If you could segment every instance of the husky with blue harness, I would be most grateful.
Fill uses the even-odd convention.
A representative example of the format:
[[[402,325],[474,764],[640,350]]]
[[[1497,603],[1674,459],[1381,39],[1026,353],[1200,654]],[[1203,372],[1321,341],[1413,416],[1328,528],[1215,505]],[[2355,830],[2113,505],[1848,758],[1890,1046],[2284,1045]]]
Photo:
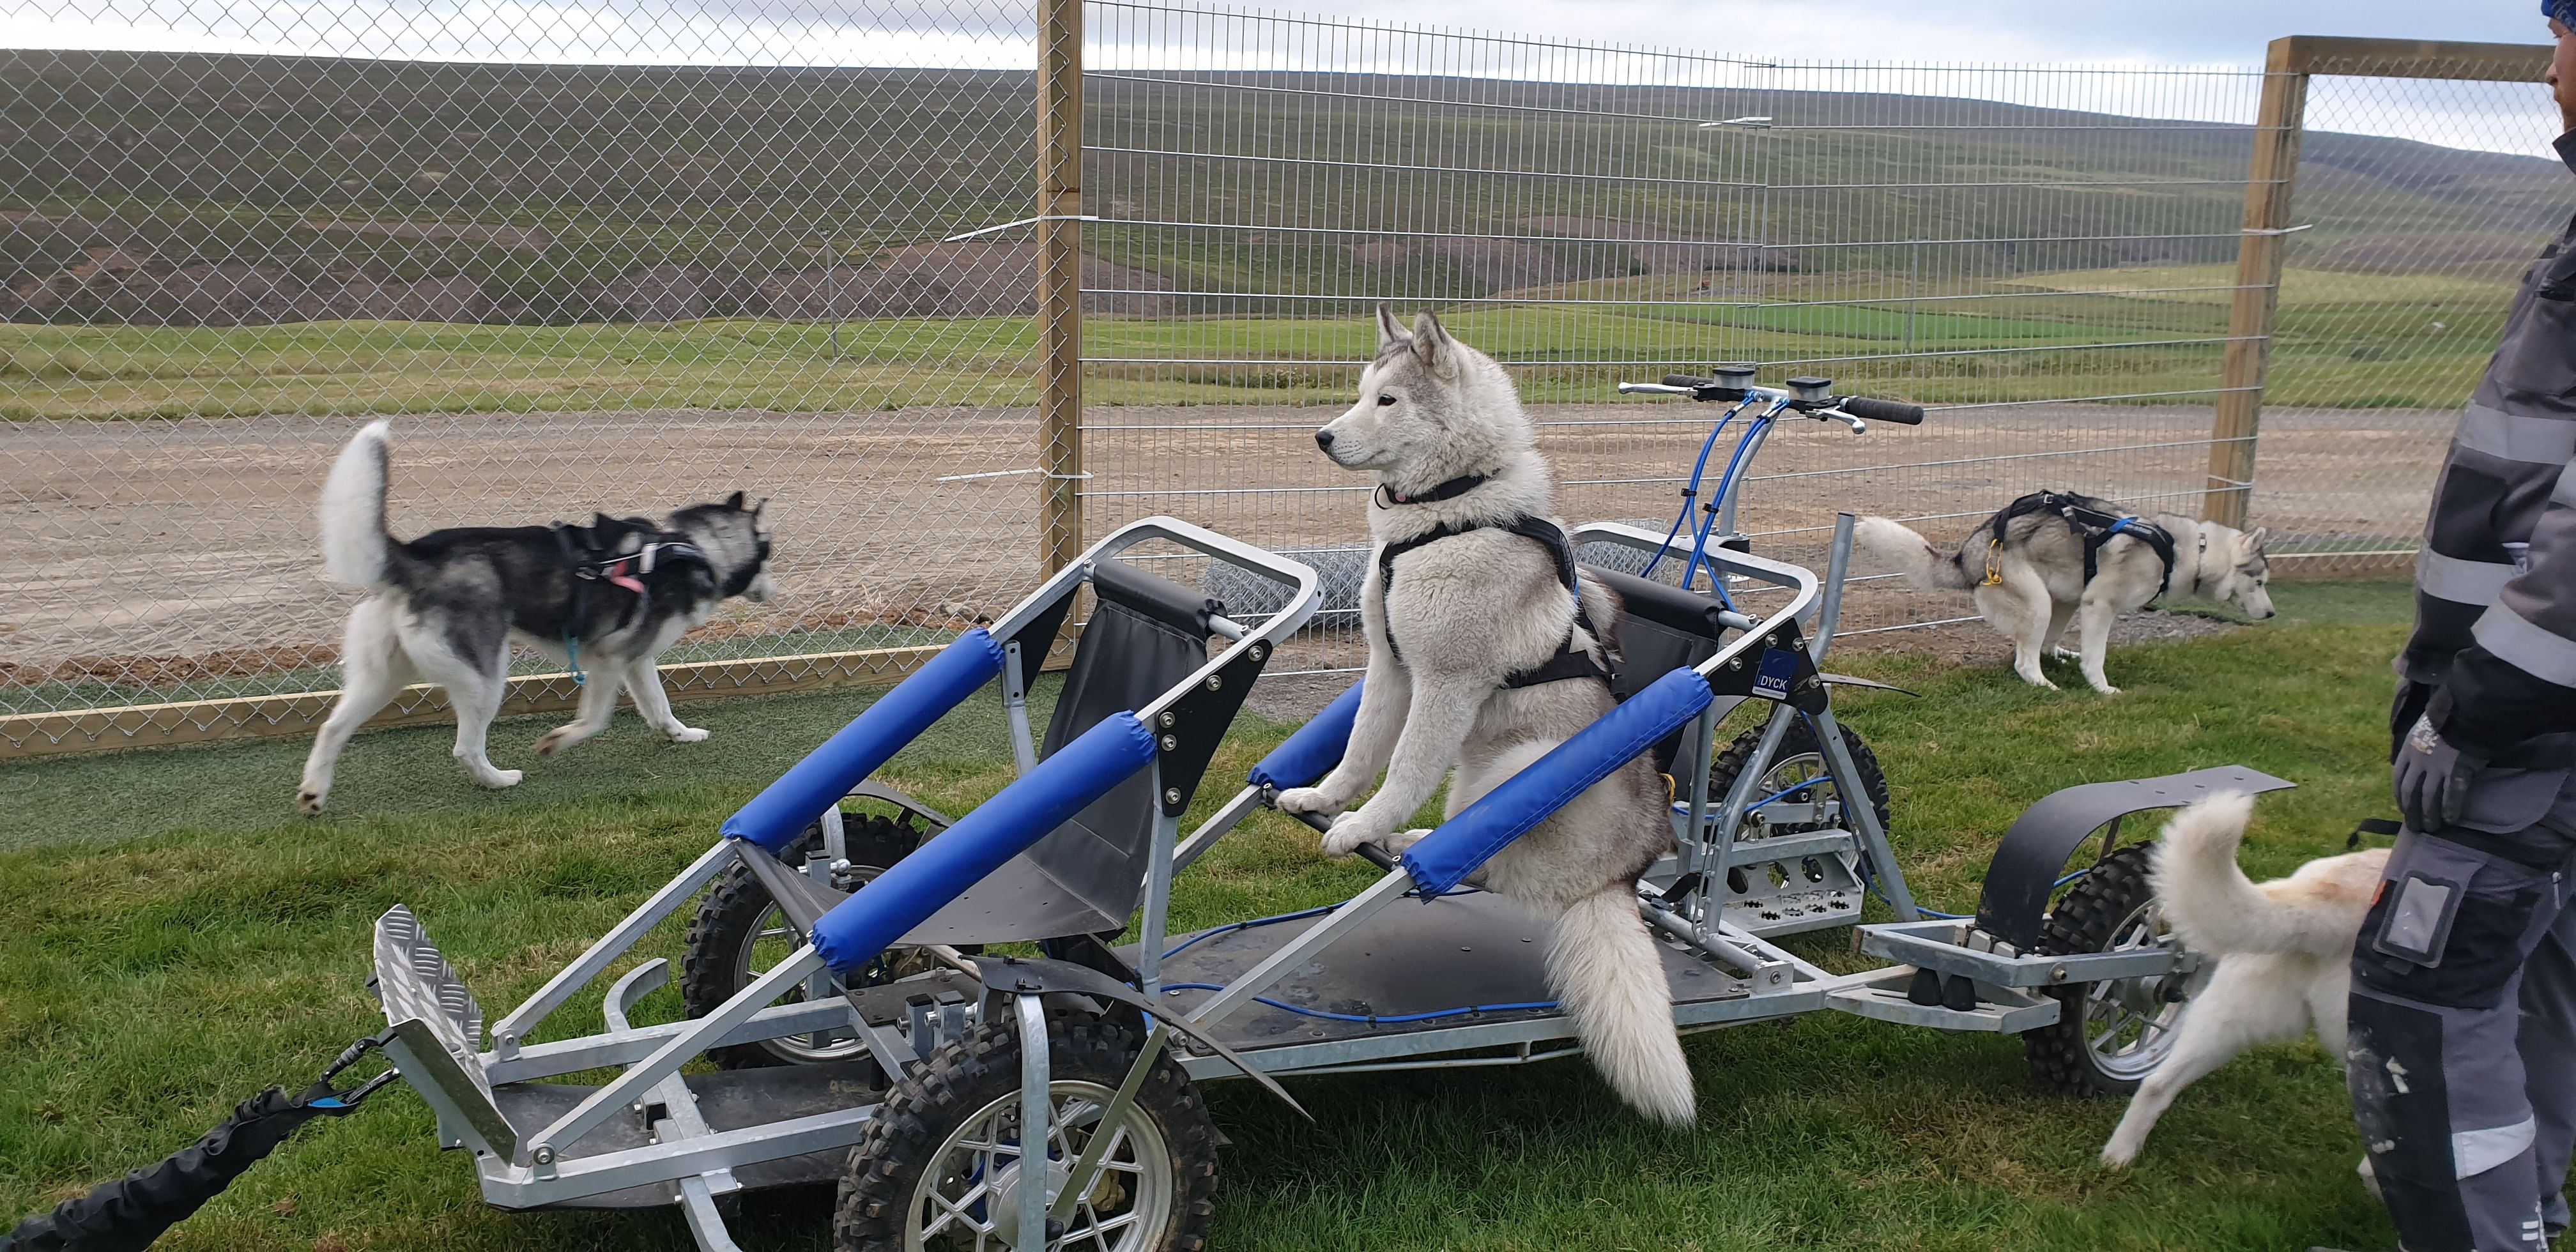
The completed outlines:
[[[1626,603],[1620,673],[1606,711],[1396,854],[1359,844],[1385,876],[1338,905],[1170,934],[1172,882],[1241,823],[1342,761],[1367,687],[1356,685],[1260,761],[1235,793],[1184,836],[1181,821],[1246,690],[1319,600],[1312,569],[1166,518],[1114,532],[988,629],[969,631],[726,821],[722,837],[517,1008],[491,1022],[410,910],[394,907],[374,929],[384,1052],[437,1113],[441,1144],[472,1153],[485,1200],[506,1209],[676,1206],[706,1252],[736,1249],[719,1198],[758,1188],[837,1183],[836,1252],[936,1247],[1143,1252],[1204,1247],[1218,1160],[1200,1083],[1246,1076],[1285,1101],[1282,1076],[1527,1063],[1577,1053],[1578,1026],[1552,993],[1542,954],[1550,921],[1471,885],[1498,856],[1589,788],[1640,760],[1686,782],[1665,805],[1675,843],[1627,888],[1680,1033],[1827,1009],[1949,1031],[2026,1032],[2044,1075],[2109,1091],[2150,1071],[2188,999],[2198,962],[2160,933],[2117,836],[2124,814],[2179,805],[2214,788],[2256,791],[2287,785],[2240,768],[2073,788],[2042,800],[2004,836],[1974,917],[1935,916],[1914,904],[1875,804],[1843,802],[1861,768],[1836,722],[1816,639],[1831,638],[1850,515],[1827,577],[1723,547],[1689,554],[1719,585],[1698,591],[1612,572],[1668,548],[1661,533],[1612,523],[1571,527],[1565,541]],[[911,806],[927,837],[857,876],[846,804],[909,805],[870,775],[942,715],[986,687],[997,689],[1021,772],[997,796],[953,819]],[[648,1025],[635,1007],[672,977],[666,960],[626,961],[638,941],[732,875],[766,902],[782,953],[686,1020]],[[1153,539],[1282,587],[1276,613],[1243,622],[1159,573]],[[1833,974],[1774,942],[1782,934],[1858,923],[1864,894],[1882,898],[1891,920],[1861,927],[1860,949],[1891,964]],[[1027,687],[1088,585],[1091,604],[1043,742],[1033,730]],[[1734,717],[1749,722],[1753,746],[1723,790],[1710,785],[1717,733]],[[1766,792],[1794,728],[1819,744],[1824,771]],[[797,1063],[707,1067],[700,1058],[781,1039],[806,1041]],[[546,1024],[600,979],[599,1028],[565,1038]],[[2067,875],[2068,856],[2106,829],[2093,870]]]

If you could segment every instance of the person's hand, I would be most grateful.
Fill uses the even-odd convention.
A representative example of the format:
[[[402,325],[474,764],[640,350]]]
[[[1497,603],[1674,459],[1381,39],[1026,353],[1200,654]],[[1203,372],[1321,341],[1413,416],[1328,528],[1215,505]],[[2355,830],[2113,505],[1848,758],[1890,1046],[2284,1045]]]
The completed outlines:
[[[2445,741],[2427,718],[2419,718],[2405,737],[2393,766],[2393,787],[2396,803],[2409,829],[2428,834],[2457,823],[2465,812],[2469,791],[2488,763],[2486,758]]]

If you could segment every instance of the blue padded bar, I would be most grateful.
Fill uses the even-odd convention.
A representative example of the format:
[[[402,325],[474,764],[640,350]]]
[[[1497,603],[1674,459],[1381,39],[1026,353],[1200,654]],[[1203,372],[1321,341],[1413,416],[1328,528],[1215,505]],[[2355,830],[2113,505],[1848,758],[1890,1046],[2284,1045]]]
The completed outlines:
[[[1282,790],[1312,785],[1334,766],[1344,754],[1362,696],[1362,683],[1355,683],[1250,770],[1249,782]]]
[[[1706,680],[1691,670],[1677,668],[1508,779],[1408,849],[1400,862],[1427,900],[1452,889],[1510,843],[1706,709],[1714,698]]]
[[[746,839],[774,854],[788,845],[795,836],[934,722],[1000,672],[1005,655],[986,630],[979,627],[958,638],[794,766],[724,822],[720,830],[725,837]]]
[[[1155,738],[1132,712],[1119,712],[1108,717],[874,879],[818,921],[811,936],[816,949],[836,972],[854,972],[962,893],[1154,760]]]

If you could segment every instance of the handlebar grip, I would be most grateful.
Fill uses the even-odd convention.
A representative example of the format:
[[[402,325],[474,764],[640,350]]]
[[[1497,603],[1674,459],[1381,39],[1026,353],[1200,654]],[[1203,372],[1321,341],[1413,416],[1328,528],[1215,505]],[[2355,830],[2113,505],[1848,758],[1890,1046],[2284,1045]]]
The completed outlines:
[[[1400,867],[1397,859],[1375,844],[1364,843],[1357,847],[1356,854],[1383,870],[1392,871]],[[1333,820],[1320,814],[1304,813],[1294,815],[1297,820],[1320,833],[1329,832]]]
[[[1912,425],[1919,425],[1925,420],[1926,412],[1922,406],[1894,401],[1846,397],[1835,400],[1835,406],[1847,413],[1867,421]]]
[[[1710,378],[1673,374],[1669,374],[1662,377],[1662,384],[1666,386],[1679,387],[1702,388],[1716,386],[1715,380]]]

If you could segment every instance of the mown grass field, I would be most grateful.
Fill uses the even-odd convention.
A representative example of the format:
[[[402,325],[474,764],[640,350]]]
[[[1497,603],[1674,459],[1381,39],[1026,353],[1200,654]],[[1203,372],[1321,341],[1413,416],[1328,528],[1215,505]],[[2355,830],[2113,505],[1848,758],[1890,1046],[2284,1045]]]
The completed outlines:
[[[320,322],[244,328],[130,328],[0,324],[0,416],[11,419],[230,416],[287,412],[384,413],[679,408],[869,411],[924,405],[1035,405],[1041,383],[1034,318],[867,319],[837,324],[730,318],[681,323],[487,327],[416,323]],[[1902,276],[1782,279],[1783,291],[1674,306],[1671,279],[1599,280],[1532,296],[1582,298],[1592,304],[1467,305],[1446,314],[1462,337],[1522,370],[1525,394],[1534,402],[1611,401],[1613,380],[1661,373],[1661,362],[1733,359],[1786,362],[1840,376],[1847,391],[1875,390],[1929,403],[2200,392],[2215,385],[2232,273],[2224,266],[2067,271],[1983,285],[1980,298],[1919,306],[1867,302],[1903,293]],[[2286,278],[2268,401],[2279,406],[2449,408],[2474,387],[2511,294],[2501,283],[2294,271]],[[1094,405],[1325,401],[1345,394],[1375,344],[1370,320],[1359,316],[1301,318],[1088,319],[1083,349],[1097,364],[1087,396]],[[1637,361],[1635,369],[1574,363]]]
[[[363,991],[369,923],[396,901],[415,908],[489,1008],[512,1004],[699,849],[725,814],[858,709],[862,694],[695,705],[713,740],[682,747],[651,740],[632,718],[503,795],[473,791],[451,767],[443,728],[378,732],[354,745],[326,819],[300,822],[287,806],[304,745],[290,740],[0,766],[0,1214],[31,1210],[180,1147],[261,1084],[299,1081],[380,1019]],[[1211,1090],[1226,1149],[1215,1246],[1231,1249],[2227,1248],[2385,1247],[2391,1234],[2351,1174],[2358,1148],[2335,1064],[2312,1044],[2260,1050],[2196,1087],[2167,1118],[2138,1168],[2113,1177],[2091,1163],[2120,1109],[2044,1093],[2026,1079],[2016,1043],[1822,1016],[1695,1037],[1701,1124],[1688,1134],[1649,1130],[1619,1108],[1583,1064],[1297,1082],[1314,1126],[1233,1085]],[[2118,699],[2026,689],[1993,664],[1959,668],[1905,655],[1846,658],[1844,666],[1916,688],[1921,701],[1863,692],[1844,705],[1895,781],[1895,837],[1919,896],[1936,907],[1966,907],[1992,843],[2022,807],[2059,786],[2241,761],[2302,784],[2262,803],[2246,860],[2259,877],[2339,849],[2354,819],[2383,811],[2385,662],[2400,641],[2407,599],[2397,585],[2303,584],[2281,588],[2282,618],[2216,637],[2115,652]],[[672,1214],[499,1214],[480,1205],[466,1162],[432,1151],[428,1111],[399,1090],[360,1118],[318,1125],[165,1241],[170,1249],[680,1249],[689,1241]],[[1175,896],[1175,925],[1193,927],[1344,898],[1372,871],[1319,858],[1309,833],[1263,817],[1187,874]],[[1009,777],[996,707],[977,700],[898,758],[886,775],[935,803],[962,809]],[[823,1248],[828,1191],[754,1199],[736,1233],[759,1249]],[[1247,721],[1210,776],[1218,792],[1286,729]],[[520,720],[496,731],[496,756],[520,766],[542,724]],[[595,1027],[595,1001],[558,1014],[551,1036]],[[677,955],[670,931],[646,955]]]

